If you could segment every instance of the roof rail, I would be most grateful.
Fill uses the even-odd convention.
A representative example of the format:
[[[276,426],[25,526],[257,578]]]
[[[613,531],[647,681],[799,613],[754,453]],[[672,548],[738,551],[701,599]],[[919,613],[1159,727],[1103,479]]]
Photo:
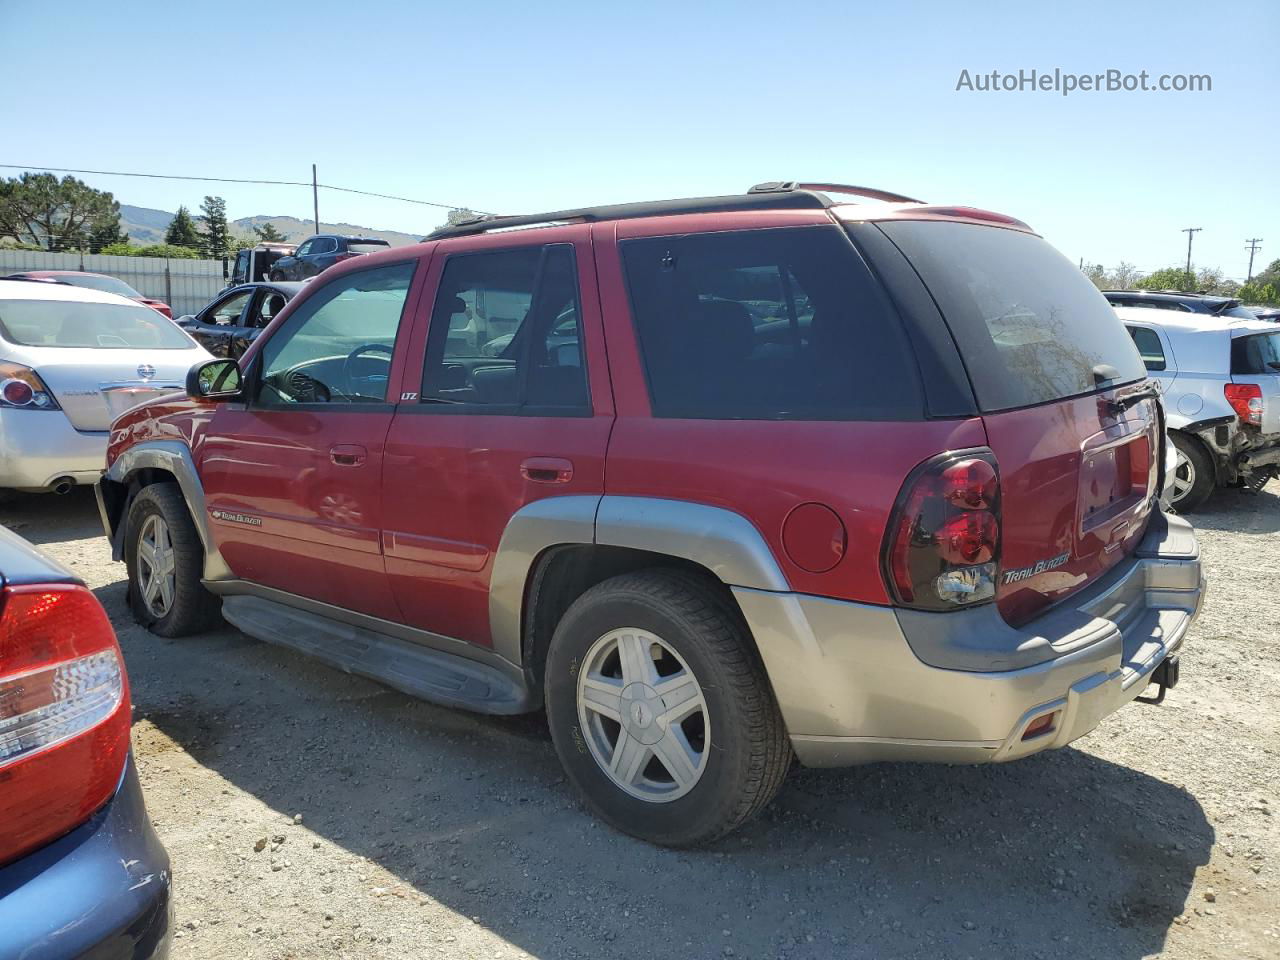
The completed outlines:
[[[580,208],[535,214],[505,216],[479,215],[452,225],[442,226],[424,237],[424,241],[477,234],[495,230],[542,225],[593,222],[660,216],[752,210],[803,209],[824,209],[833,205],[829,198],[808,190],[757,192],[738,195],[653,201]]]
[[[757,184],[750,188],[749,194],[764,194],[803,191],[860,196],[888,202],[907,203],[923,203],[923,201],[891,192],[877,189],[843,184],[825,183],[813,183],[793,181],[774,181]]]

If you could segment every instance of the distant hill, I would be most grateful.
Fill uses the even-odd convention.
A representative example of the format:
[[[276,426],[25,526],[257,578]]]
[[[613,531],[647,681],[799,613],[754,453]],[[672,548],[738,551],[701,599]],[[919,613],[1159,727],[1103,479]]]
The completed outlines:
[[[121,204],[120,213],[121,228],[126,232],[132,242],[142,245],[163,242],[165,230],[175,214],[160,210]],[[257,215],[232,221],[233,232],[251,236],[255,227],[262,227],[270,223],[291,242],[299,242],[315,232],[313,223],[292,217]],[[386,240],[393,246],[415,243],[435,225],[427,226],[420,234],[409,234],[396,231],[380,230],[346,223],[334,224],[321,222],[321,232],[362,235]]]

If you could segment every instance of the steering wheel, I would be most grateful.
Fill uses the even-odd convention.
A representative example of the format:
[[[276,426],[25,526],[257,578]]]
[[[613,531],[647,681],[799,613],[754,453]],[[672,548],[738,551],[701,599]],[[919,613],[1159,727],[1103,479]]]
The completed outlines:
[[[366,343],[357,347],[348,354],[343,363],[342,371],[343,379],[346,384],[351,385],[356,378],[352,375],[353,364],[359,358],[365,355],[377,352],[386,354],[389,362],[393,356],[394,350],[392,345],[381,343]],[[367,380],[372,378],[366,376],[361,378]]]

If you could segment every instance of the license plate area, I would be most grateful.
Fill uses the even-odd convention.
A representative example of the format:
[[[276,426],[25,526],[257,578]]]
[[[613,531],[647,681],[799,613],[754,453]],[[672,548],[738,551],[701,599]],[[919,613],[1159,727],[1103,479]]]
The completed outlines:
[[[147,384],[114,385],[102,388],[102,395],[110,420],[112,420],[136,406],[162,396],[171,394],[181,388],[176,384]]]

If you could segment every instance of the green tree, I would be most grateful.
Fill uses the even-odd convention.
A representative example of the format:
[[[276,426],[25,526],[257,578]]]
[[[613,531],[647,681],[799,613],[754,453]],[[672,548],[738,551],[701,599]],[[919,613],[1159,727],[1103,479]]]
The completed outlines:
[[[203,228],[203,248],[206,256],[213,259],[221,259],[229,256],[231,236],[227,219],[225,202],[221,197],[205,196],[201,209],[201,221]]]
[[[52,251],[81,248],[87,242],[91,233],[119,221],[119,205],[110,192],[100,191],[71,176],[59,178],[50,173],[23,173],[20,177],[0,179],[0,237],[9,237],[20,243],[28,243]]]
[[[1241,286],[1236,294],[1243,303],[1251,304],[1280,305],[1280,290],[1275,283],[1259,283],[1255,278],[1255,281]]]
[[[276,228],[274,224],[268,222],[259,227],[254,227],[253,230],[256,235],[259,242],[268,243],[282,243],[286,242],[286,237]]]
[[[1252,283],[1262,285],[1273,284],[1280,288],[1280,259],[1272,261],[1268,266],[1253,276]]]
[[[169,245],[194,249],[199,248],[202,239],[194,221],[187,207],[179,206],[178,210],[166,230],[165,237],[165,243]]]
[[[1196,276],[1181,267],[1169,267],[1154,272],[1137,282],[1137,286],[1142,289],[1153,290],[1176,290],[1184,292],[1192,292],[1196,290]]]
[[[94,253],[100,252],[105,247],[120,244],[128,244],[129,238],[121,227],[118,216],[113,220],[96,226],[89,234],[87,240],[87,245],[89,252]]]

